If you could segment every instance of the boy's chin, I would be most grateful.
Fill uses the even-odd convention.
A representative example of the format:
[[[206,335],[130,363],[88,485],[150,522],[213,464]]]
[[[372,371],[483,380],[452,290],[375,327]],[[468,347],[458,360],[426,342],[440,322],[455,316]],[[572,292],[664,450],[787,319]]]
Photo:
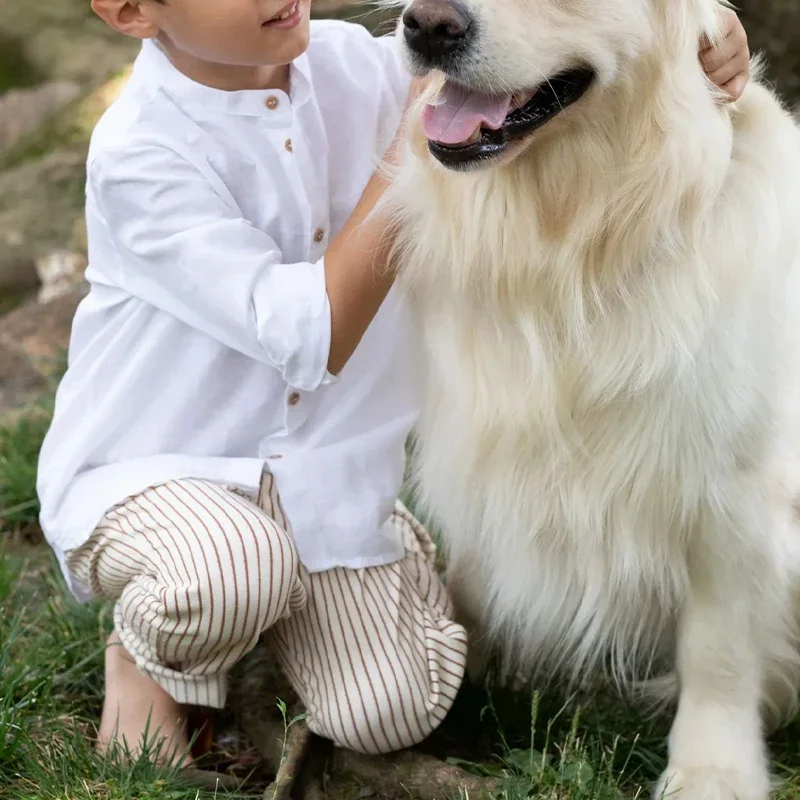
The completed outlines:
[[[283,63],[287,64],[295,60],[306,52],[310,43],[310,21],[306,19],[290,32],[281,31],[280,40],[265,47],[265,53],[266,63]]]

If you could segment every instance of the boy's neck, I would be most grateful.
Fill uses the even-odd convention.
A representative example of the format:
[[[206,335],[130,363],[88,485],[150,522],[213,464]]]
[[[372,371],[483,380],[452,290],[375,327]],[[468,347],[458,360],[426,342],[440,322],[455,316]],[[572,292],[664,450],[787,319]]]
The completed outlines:
[[[165,37],[160,37],[155,42],[168,57],[175,68],[197,83],[225,91],[258,90],[280,90],[288,93],[290,88],[290,64],[279,65],[245,66],[213,63],[199,59],[177,48]]]

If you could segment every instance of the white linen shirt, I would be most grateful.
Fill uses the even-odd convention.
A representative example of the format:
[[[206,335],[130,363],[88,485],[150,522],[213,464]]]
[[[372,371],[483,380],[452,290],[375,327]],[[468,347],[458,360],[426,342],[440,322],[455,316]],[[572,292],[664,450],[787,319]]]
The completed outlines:
[[[145,41],[126,88],[95,128],[88,158],[87,211],[90,293],[77,310],[70,344],[69,367],[57,394],[54,419],[41,452],[38,483],[43,531],[63,563],[65,552],[84,543],[108,509],[152,485],[195,476],[256,493],[265,463],[273,474],[304,565],[310,571],[383,565],[403,556],[402,546],[388,521],[403,479],[405,440],[416,419],[416,395],[407,319],[393,289],[349,362],[335,380],[327,372],[331,320],[324,275],[324,250],[349,216],[399,123],[410,83],[390,39],[374,39],[359,25],[313,21],[310,49],[291,66],[291,95],[276,90],[227,92],[199,85],[177,71],[154,43]],[[88,596],[87,588],[71,584],[78,595]]]

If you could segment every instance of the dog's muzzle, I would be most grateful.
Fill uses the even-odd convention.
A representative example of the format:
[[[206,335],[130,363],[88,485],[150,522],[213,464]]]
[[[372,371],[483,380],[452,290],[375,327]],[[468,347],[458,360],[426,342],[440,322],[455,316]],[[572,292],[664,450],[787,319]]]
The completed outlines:
[[[414,0],[402,16],[404,41],[412,54],[417,67],[423,70],[437,69],[446,70],[453,65],[453,61],[468,49],[475,36],[476,26],[474,19],[465,6],[455,0]]]

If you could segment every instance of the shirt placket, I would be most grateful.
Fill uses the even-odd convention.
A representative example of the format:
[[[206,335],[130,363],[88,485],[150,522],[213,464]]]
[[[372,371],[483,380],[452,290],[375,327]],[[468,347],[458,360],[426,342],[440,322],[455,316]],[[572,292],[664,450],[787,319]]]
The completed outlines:
[[[297,207],[302,209],[306,260],[316,261],[323,256],[327,243],[327,213],[320,212],[319,207],[324,204],[319,185],[309,186],[309,149],[306,145],[300,126],[296,124],[297,115],[286,95],[272,94],[265,99],[266,112],[276,115],[275,122],[280,123],[270,128],[276,151],[284,165],[284,173],[298,200]],[[316,403],[315,393],[305,392],[286,386],[283,397],[285,434],[289,436],[295,433],[304,425]]]
[[[310,214],[306,230],[309,261],[316,261],[323,257],[330,240],[329,196],[327,139],[323,122],[318,116],[316,107],[307,105],[303,109],[303,126],[295,126],[293,150],[298,175],[302,183]]]

